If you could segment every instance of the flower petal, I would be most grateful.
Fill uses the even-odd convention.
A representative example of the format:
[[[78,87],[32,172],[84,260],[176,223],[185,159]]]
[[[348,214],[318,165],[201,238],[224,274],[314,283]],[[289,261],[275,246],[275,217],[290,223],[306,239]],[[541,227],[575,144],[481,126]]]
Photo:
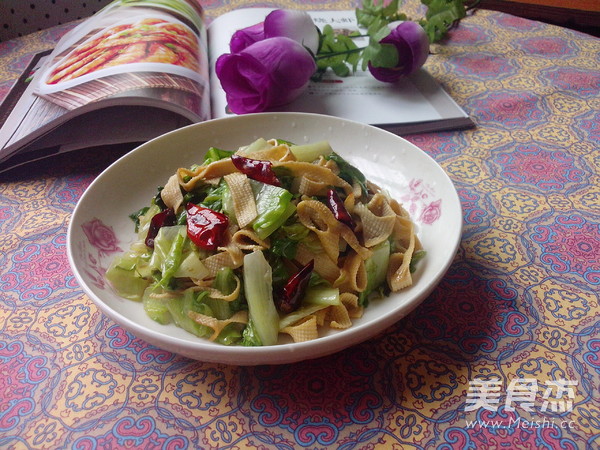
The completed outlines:
[[[402,37],[410,49],[410,60],[412,63],[407,69],[407,74],[411,74],[422,66],[428,58],[429,52],[429,40],[425,31],[420,25],[415,22],[407,21],[409,22],[404,22],[394,29],[391,34],[402,36]]]
[[[265,38],[264,33],[264,22],[260,22],[260,23],[238,30],[233,34],[230,43],[230,50],[233,54],[241,51],[248,46]]]
[[[309,14],[304,11],[277,9],[268,14],[264,22],[264,30],[265,38],[278,37],[288,37],[308,48],[316,55],[319,43],[319,34],[317,28]]]
[[[224,54],[219,57],[216,62],[215,69],[218,77],[225,92],[229,107],[234,113],[241,114],[248,112],[262,111],[267,107],[268,99],[264,93],[265,87],[270,84],[268,76],[263,73],[263,65],[253,57],[239,53],[232,54]]]

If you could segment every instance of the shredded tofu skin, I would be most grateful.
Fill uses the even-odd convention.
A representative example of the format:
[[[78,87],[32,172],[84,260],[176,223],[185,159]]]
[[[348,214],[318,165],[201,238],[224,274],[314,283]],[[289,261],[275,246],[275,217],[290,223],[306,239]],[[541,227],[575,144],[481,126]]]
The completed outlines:
[[[425,253],[417,234],[417,227],[405,209],[383,189],[364,178],[360,170],[341,157],[326,143],[295,145],[282,140],[261,138],[236,150],[209,149],[205,161],[189,167],[180,168],[169,178],[149,209],[139,217],[139,239],[114,267],[131,272],[141,286],[139,297],[147,313],[162,324],[171,321],[202,338],[229,345],[260,345],[261,324],[248,297],[253,284],[245,280],[244,257],[254,252],[262,252],[271,269],[268,288],[276,308],[275,321],[276,332],[295,342],[315,340],[328,330],[349,329],[371,301],[385,301],[387,294],[411,287],[416,263]],[[292,279],[310,265],[312,271],[296,295],[290,293]],[[190,232],[190,205],[205,210]],[[174,221],[159,225],[156,216],[170,210]],[[210,223],[214,215],[225,223],[222,230]],[[149,241],[152,227],[164,227]],[[293,298],[293,307],[283,306]]]

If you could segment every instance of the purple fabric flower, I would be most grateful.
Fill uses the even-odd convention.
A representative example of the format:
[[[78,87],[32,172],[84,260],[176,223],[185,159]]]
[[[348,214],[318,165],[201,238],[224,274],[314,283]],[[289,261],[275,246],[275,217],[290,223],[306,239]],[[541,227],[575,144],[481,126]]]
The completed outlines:
[[[301,44],[287,37],[275,37],[256,42],[237,53],[223,54],[217,59],[215,69],[218,77],[225,92],[229,107],[235,114],[241,114],[266,111],[266,109],[286,104],[298,97],[305,89],[311,77],[316,70],[316,64],[311,54]]]
[[[297,42],[310,49],[313,53],[317,53],[319,42],[319,34],[315,25],[310,16],[305,11],[277,9],[268,14],[263,22],[236,31],[233,35],[230,42],[230,52],[235,53],[239,52],[253,43],[266,39],[276,37],[287,37]]]
[[[408,76],[420,68],[425,62],[429,53],[429,40],[426,33],[422,27],[415,22],[409,21],[400,23],[397,27],[392,29],[391,33],[379,42],[383,44],[391,44],[395,46],[398,52],[398,62],[397,66],[393,68],[375,67],[369,63],[368,68],[373,77],[381,81],[394,83],[404,76]]]

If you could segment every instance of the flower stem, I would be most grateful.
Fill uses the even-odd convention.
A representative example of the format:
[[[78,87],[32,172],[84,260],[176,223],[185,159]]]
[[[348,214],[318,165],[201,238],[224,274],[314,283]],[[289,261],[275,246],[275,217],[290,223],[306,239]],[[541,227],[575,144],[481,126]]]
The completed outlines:
[[[362,52],[366,47],[361,47],[363,48],[356,48],[338,52],[318,53],[315,57],[316,60],[320,60],[335,57],[337,56],[348,55]]]

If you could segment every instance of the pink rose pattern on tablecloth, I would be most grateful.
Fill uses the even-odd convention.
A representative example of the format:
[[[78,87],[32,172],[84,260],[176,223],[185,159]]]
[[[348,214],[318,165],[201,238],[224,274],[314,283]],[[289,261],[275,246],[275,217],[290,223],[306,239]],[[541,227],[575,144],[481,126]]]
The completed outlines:
[[[599,164],[598,68],[590,66],[590,49],[598,47],[594,38],[508,15],[480,10],[452,30],[449,40],[429,58],[426,67],[481,126],[473,130],[415,135],[406,137],[432,156],[454,180],[463,209],[463,237],[456,259],[440,284],[411,315],[371,340],[326,358],[275,367],[235,367],[192,361],[155,348],[104,317],[77,286],[66,258],[66,226],[74,205],[95,174],[111,162],[101,154],[59,157],[60,164],[41,166],[53,176],[8,183],[0,199],[0,447],[59,448],[383,448],[398,447],[448,449],[481,448],[594,448],[600,429],[600,333],[598,327],[598,290],[600,282],[600,197],[595,169]],[[543,388],[535,396],[532,411],[505,408],[507,382],[514,378],[577,379],[572,413],[541,412]],[[87,223],[84,245],[91,275],[100,283],[105,262],[120,245],[101,223]],[[498,410],[465,411],[470,381],[495,376],[504,381]],[[438,220],[439,192],[420,182],[417,173],[405,198],[408,209],[419,195],[426,195],[423,209],[414,209],[425,223]],[[29,51],[27,37],[0,52]],[[223,5],[217,0],[202,3],[210,11]],[[526,421],[547,420],[545,426],[523,426]],[[569,419],[570,427],[548,426]],[[319,0],[310,3],[316,8],[327,3]],[[47,31],[44,36],[55,38],[57,31]],[[482,422],[501,425],[484,428]]]

